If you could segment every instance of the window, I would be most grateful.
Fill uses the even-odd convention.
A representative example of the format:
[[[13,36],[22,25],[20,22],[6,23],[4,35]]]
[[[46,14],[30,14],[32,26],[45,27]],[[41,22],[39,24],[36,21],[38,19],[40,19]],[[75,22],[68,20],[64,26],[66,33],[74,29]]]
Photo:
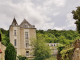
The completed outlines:
[[[16,46],[16,38],[14,41],[14,46]]]
[[[55,44],[54,45],[55,47]]]
[[[26,51],[26,56],[29,56],[29,51]]]
[[[29,43],[26,43],[26,48],[29,48]]]
[[[26,24],[25,27],[28,27]]]
[[[29,26],[25,24],[24,27],[26,28],[30,27]]]
[[[28,39],[28,32],[25,32],[25,39]]]
[[[14,30],[14,36],[16,36],[16,30]]]
[[[53,47],[53,44],[50,45]]]

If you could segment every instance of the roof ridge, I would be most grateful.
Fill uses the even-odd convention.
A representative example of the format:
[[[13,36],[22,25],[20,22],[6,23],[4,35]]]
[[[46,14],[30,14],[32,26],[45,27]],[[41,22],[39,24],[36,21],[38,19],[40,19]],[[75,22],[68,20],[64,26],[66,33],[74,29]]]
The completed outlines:
[[[31,24],[25,19],[21,22],[20,26],[21,25],[26,22],[31,26]]]

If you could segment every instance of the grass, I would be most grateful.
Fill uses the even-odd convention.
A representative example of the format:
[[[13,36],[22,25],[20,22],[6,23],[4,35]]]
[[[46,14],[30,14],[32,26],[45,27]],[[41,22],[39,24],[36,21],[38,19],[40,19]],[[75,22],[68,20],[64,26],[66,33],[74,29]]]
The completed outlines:
[[[49,58],[43,60],[57,60],[57,57],[51,57]],[[28,59],[31,60],[35,60],[33,59]]]
[[[57,57],[51,57],[46,59],[44,60],[57,60]]]

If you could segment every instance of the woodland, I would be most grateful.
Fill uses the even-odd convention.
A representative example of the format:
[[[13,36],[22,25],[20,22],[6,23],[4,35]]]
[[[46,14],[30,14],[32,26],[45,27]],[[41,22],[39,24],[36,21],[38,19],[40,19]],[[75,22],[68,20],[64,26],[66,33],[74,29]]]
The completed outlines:
[[[46,43],[55,43],[68,44],[72,43],[73,41],[80,38],[80,36],[77,31],[69,30],[54,30],[48,29],[47,31],[41,30],[36,30],[36,36],[38,39],[38,35],[41,35],[42,38],[44,38]],[[10,42],[9,37],[9,30],[5,30],[2,28],[1,27],[0,32],[2,36],[2,45],[3,43],[6,47],[9,42]]]

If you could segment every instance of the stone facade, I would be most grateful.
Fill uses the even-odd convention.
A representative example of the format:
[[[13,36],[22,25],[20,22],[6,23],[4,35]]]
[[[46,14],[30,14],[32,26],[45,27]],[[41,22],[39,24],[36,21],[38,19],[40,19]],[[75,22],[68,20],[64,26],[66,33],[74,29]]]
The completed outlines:
[[[57,47],[59,43],[47,43],[51,50],[51,55],[53,56],[57,56],[57,52],[58,53]]]
[[[72,60],[80,60],[80,39],[77,40],[73,43],[75,44],[73,44],[75,49],[72,57]]]
[[[5,60],[5,51],[6,47],[2,44],[1,45],[1,40],[0,43],[0,49],[1,51],[0,56],[0,60]]]
[[[32,47],[30,45],[30,38],[34,37],[35,39],[36,37],[36,29],[33,24],[32,26],[25,18],[19,26],[18,24],[15,18],[14,17],[12,24],[10,25],[9,32],[10,41],[13,45],[15,48],[17,52],[17,56],[20,55],[25,56],[29,58],[32,58],[33,56],[32,51]]]
[[[76,48],[74,51],[72,58],[72,60],[80,60],[80,48]]]

